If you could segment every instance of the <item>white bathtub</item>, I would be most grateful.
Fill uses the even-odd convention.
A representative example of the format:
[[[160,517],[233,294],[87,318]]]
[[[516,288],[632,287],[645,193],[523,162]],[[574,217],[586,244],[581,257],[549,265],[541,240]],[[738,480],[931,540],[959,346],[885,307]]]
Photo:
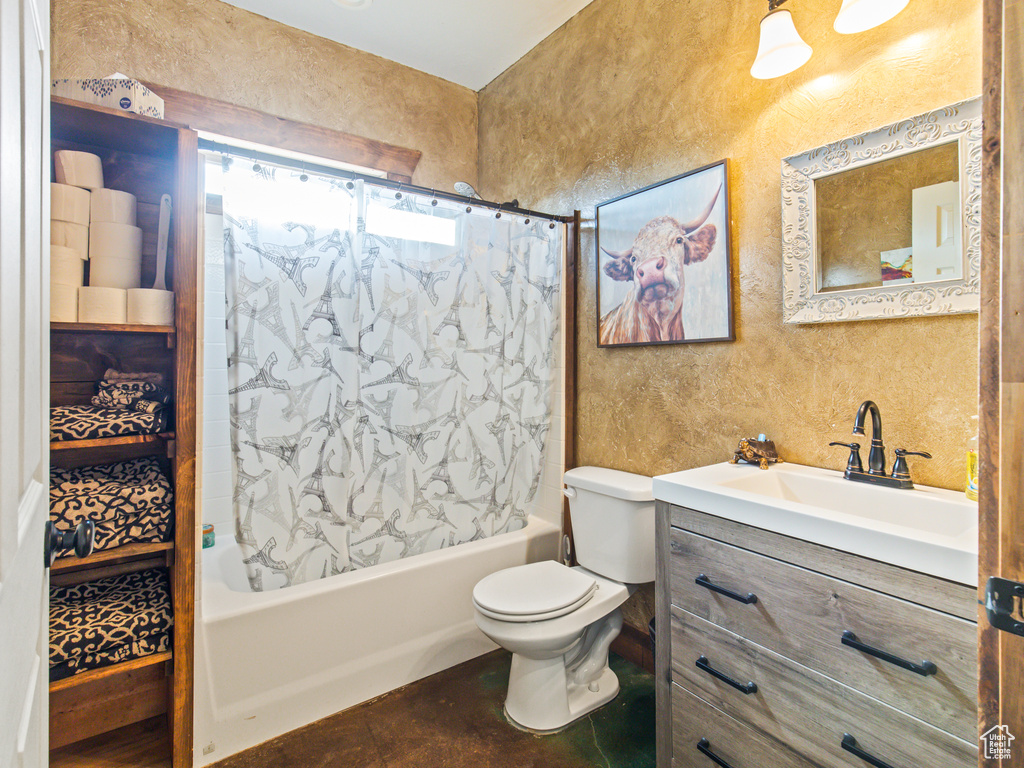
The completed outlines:
[[[202,766],[496,648],[475,626],[471,602],[472,587],[485,575],[510,566],[557,557],[560,529],[533,515],[524,530],[272,592],[250,592],[237,546],[230,536],[219,538],[216,547],[203,551],[196,637],[195,766]]]

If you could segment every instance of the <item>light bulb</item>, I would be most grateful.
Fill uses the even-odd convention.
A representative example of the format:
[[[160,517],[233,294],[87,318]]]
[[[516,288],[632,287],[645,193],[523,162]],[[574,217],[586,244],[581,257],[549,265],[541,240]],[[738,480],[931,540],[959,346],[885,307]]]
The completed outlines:
[[[812,53],[812,48],[803,41],[796,29],[791,14],[788,10],[776,10],[771,12],[762,19],[760,26],[760,40],[756,59],[751,68],[751,75],[758,79],[769,79],[782,76],[797,69],[808,61]]]
[[[880,25],[890,20],[903,10],[910,0],[844,0],[834,23],[834,30],[843,34],[850,34],[862,32]]]

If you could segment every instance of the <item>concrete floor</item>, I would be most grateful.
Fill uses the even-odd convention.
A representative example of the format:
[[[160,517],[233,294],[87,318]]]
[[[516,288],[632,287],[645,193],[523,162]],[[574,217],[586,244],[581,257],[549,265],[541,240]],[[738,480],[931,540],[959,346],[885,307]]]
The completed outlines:
[[[621,689],[617,699],[555,735],[537,736],[520,731],[508,723],[502,710],[511,658],[505,651],[495,651],[215,763],[214,768],[587,768],[652,768],[655,764],[655,700],[653,676],[613,654],[611,665],[619,678]]]

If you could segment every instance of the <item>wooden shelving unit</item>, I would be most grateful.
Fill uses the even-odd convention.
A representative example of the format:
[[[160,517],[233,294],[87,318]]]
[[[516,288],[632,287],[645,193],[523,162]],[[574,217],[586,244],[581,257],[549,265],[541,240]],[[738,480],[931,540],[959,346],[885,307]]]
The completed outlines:
[[[118,333],[141,333],[174,334],[176,329],[172,326],[133,324],[72,323],[57,322],[50,322],[50,331],[81,332],[79,333],[95,332]]]
[[[60,765],[82,744],[95,752],[110,743],[112,760],[123,746],[115,735],[145,724],[151,742],[164,751],[169,743],[172,768],[192,767],[192,732],[195,534],[195,452],[198,145],[198,135],[187,127],[56,97],[51,100],[51,148],[85,151],[101,156],[106,187],[130,192],[138,199],[138,226],[143,229],[142,286],[152,285],[156,274],[156,247],[160,195],[170,193],[173,203],[166,282],[175,293],[174,326],[115,324],[51,323],[50,405],[88,404],[106,370],[162,373],[173,395],[171,422],[166,433],[50,443],[51,464],[66,467],[95,465],[144,456],[158,456],[174,486],[174,539],[170,542],[135,544],[95,553],[86,559],[62,558],[50,569],[53,584],[71,584],[152,567],[167,567],[170,576],[174,622],[172,651],[77,674],[50,684],[50,741],[53,759]],[[152,734],[155,717],[165,725]]]
[[[80,674],[58,680],[49,684],[50,693],[68,690],[89,683],[123,674],[129,671],[137,670],[171,661],[173,652],[167,651],[105,667],[84,672]]]
[[[54,441],[49,444],[51,452],[57,451],[88,450],[133,445],[148,445],[167,444],[175,439],[174,433],[156,433],[158,434],[134,435],[125,435],[106,438],[60,441]]]

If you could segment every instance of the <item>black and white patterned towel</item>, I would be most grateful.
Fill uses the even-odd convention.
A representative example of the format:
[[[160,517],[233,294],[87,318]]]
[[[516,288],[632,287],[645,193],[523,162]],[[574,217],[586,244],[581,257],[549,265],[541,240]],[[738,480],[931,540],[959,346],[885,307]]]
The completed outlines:
[[[70,469],[50,468],[50,518],[59,530],[70,530],[82,519],[92,520],[96,526],[94,550],[100,551],[131,543],[167,541],[170,535],[173,505],[173,491],[156,458],[148,457],[119,463]],[[74,552],[68,551],[58,556],[71,556]]]
[[[162,432],[167,428],[168,416],[165,407],[153,413],[132,411],[119,408],[105,408],[92,405],[53,406],[50,411],[50,441],[60,441],[90,439],[128,435],[150,434]]]
[[[146,381],[110,381],[104,380],[99,382],[97,395],[92,398],[92,405],[107,408],[117,408],[145,412],[153,412],[170,403],[170,393],[165,389],[157,384]]]
[[[73,586],[50,585],[49,660],[51,681],[108,665],[169,650],[171,642],[172,615],[169,579],[166,570],[158,568],[106,578]]]

